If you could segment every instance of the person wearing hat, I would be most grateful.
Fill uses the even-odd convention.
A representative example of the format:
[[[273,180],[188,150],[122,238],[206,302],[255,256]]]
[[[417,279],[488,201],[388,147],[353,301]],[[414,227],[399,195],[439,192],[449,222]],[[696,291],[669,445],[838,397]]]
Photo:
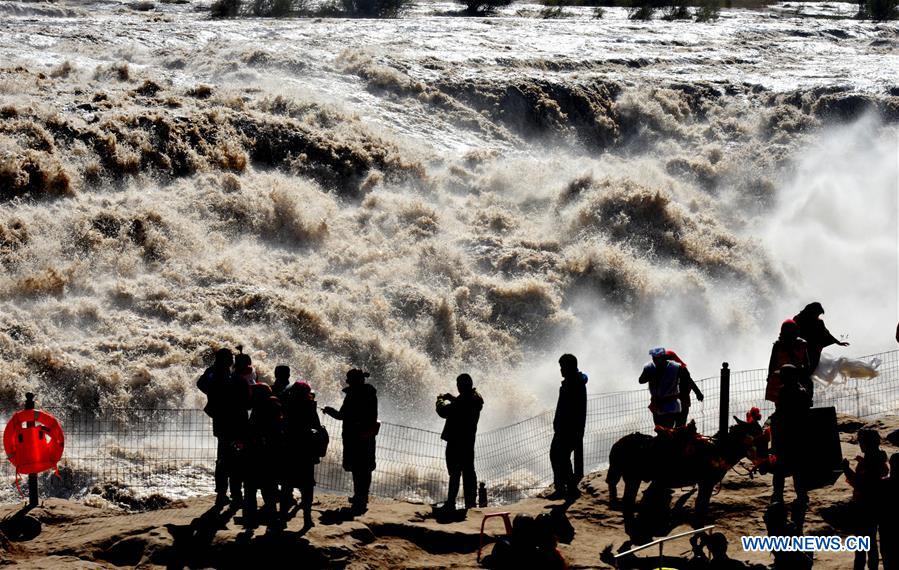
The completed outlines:
[[[234,356],[230,349],[222,348],[216,352],[214,364],[204,372],[197,383],[197,388],[207,396],[207,403],[203,410],[212,418],[213,435],[217,438],[217,446],[214,476],[217,506],[221,507],[229,503],[236,507],[243,503],[242,490],[242,480],[237,453],[236,442],[244,437],[247,427],[250,404],[250,388],[247,383],[233,375],[231,368],[234,363]],[[230,500],[228,496],[229,487],[231,493]]]
[[[679,383],[680,393],[681,411],[678,415],[675,421],[675,427],[679,427],[686,426],[689,418],[689,412],[691,405],[691,392],[695,394],[698,401],[703,402],[705,396],[689,374],[689,370],[685,362],[671,349],[666,349],[666,358],[679,364],[684,369]]]
[[[693,382],[686,367],[668,358],[666,348],[658,347],[648,351],[653,360],[645,365],[639,379],[639,384],[648,384],[651,397],[649,408],[653,415],[653,420],[656,426],[671,428],[675,426],[682,411],[681,396],[681,385],[686,386]]]
[[[344,390],[345,396],[341,409],[337,410],[329,406],[322,408],[324,413],[342,422],[343,462],[344,470],[352,473],[354,490],[350,501],[354,515],[366,512],[373,472],[376,467],[375,453],[376,447],[376,436],[379,430],[377,392],[374,386],[364,383],[370,374],[357,369],[351,369],[346,376],[347,386]]]
[[[793,320],[799,326],[799,336],[804,339],[808,344],[809,369],[810,375],[814,373],[818,365],[823,349],[832,345],[849,346],[848,342],[840,341],[829,332],[822,318],[825,312],[820,302],[814,302],[807,305],[801,312],[794,316]]]
[[[282,521],[286,523],[290,509],[293,504],[293,490],[299,487],[301,494],[301,505],[304,516],[304,528],[308,529],[314,526],[311,514],[315,482],[314,473],[315,464],[320,463],[321,437],[328,438],[321,424],[314,395],[310,384],[304,381],[298,381],[282,391],[280,397],[286,421],[284,454],[285,458],[281,482],[281,495],[280,510]]]

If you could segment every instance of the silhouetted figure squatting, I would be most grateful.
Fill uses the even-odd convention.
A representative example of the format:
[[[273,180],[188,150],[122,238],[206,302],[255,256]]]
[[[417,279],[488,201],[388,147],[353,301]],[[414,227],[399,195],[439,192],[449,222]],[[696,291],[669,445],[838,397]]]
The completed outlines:
[[[281,512],[282,520],[286,520],[293,501],[293,489],[299,488],[301,495],[301,505],[304,516],[304,527],[311,528],[313,524],[311,513],[315,483],[314,474],[314,467],[320,460],[327,448],[328,436],[321,424],[314,395],[310,385],[301,380],[281,392],[281,400],[286,420],[283,472],[281,478]]]
[[[806,380],[810,377],[811,373],[807,342],[799,336],[799,327],[794,320],[789,319],[782,322],[779,338],[774,342],[769,362],[768,374],[765,395],[766,400],[776,403],[781,386],[779,382],[780,378],[777,373],[783,366],[788,364],[795,367],[800,379]]]
[[[277,480],[281,467],[280,460],[283,454],[285,422],[281,404],[267,384],[257,383],[252,386],[252,407],[249,420],[246,440],[243,449],[243,461],[245,484],[245,504],[243,513],[245,521],[251,525],[256,521],[257,502],[256,498],[257,490],[261,491],[264,504],[262,516],[268,520],[274,520],[277,510],[278,493],[277,488]]]
[[[241,478],[236,444],[246,433],[248,418],[247,412],[250,407],[250,388],[248,384],[232,374],[231,367],[234,362],[233,353],[227,349],[222,349],[216,352],[214,365],[206,370],[197,382],[197,386],[208,397],[204,411],[212,418],[213,434],[217,439],[217,451],[214,476],[217,506],[227,504],[229,500],[227,493],[230,487],[232,505],[240,505],[242,501]]]
[[[710,559],[707,570],[743,570],[749,568],[747,564],[741,561],[730,558],[727,553],[728,543],[726,536],[720,532],[715,532],[708,536],[706,544],[710,554]]]
[[[708,570],[709,559],[705,552],[705,549],[708,537],[705,532],[700,532],[690,536],[689,540],[691,548],[691,557],[683,570]]]
[[[583,439],[585,430],[587,401],[586,390],[588,376],[579,370],[576,357],[570,354],[565,354],[560,357],[559,362],[562,379],[553,422],[554,436],[551,444],[550,455],[554,481],[554,492],[548,498],[573,501],[579,494],[577,486],[583,470],[582,465],[572,465],[571,460],[572,454],[582,458]]]
[[[653,348],[649,353],[652,358],[651,362],[645,365],[639,379],[639,383],[648,384],[651,395],[651,402],[649,407],[653,415],[653,420],[656,425],[669,428],[674,427],[682,411],[681,406],[681,386],[693,383],[685,366],[668,359],[665,348]]]
[[[843,342],[835,338],[826,327],[822,319],[824,312],[823,306],[817,301],[809,304],[799,313],[793,319],[799,327],[799,336],[808,342],[809,367],[810,373],[814,373],[818,365],[823,349],[834,344],[845,347],[849,346],[849,342]]]
[[[449,475],[448,493],[446,502],[442,507],[447,510],[454,510],[461,477],[464,488],[465,509],[475,508],[477,498],[477,480],[474,464],[474,454],[477,426],[483,405],[483,399],[474,387],[472,378],[467,374],[462,374],[457,377],[456,383],[459,395],[443,394],[438,397],[435,410],[439,416],[447,420],[440,437],[447,442],[446,453],[446,462]]]
[[[880,511],[880,492],[882,488],[882,480],[887,474],[888,466],[886,453],[880,449],[881,438],[877,430],[863,429],[858,432],[858,443],[863,455],[856,457],[856,470],[852,470],[848,460],[844,458],[843,467],[846,478],[853,488],[853,494],[851,503],[855,534],[870,537],[870,550],[866,552],[856,552],[855,557],[854,570],[864,570],[866,560],[869,570],[877,570],[879,562],[877,539],[877,528]]]
[[[376,437],[379,430],[377,392],[374,386],[365,383],[365,378],[370,377],[369,373],[352,368],[347,374],[347,386],[344,390],[345,398],[340,410],[329,407],[323,408],[323,412],[343,422],[342,436],[343,450],[343,468],[353,474],[354,493],[350,500],[353,512],[359,514],[363,513],[367,510],[368,498],[373,472],[376,467],[375,457]]]
[[[679,397],[681,405],[681,411],[675,420],[675,427],[686,426],[689,419],[689,412],[691,405],[691,392],[695,394],[698,401],[702,402],[705,397],[690,375],[686,364],[672,349],[666,349],[666,359],[677,363],[682,366],[686,374],[681,377],[680,384],[680,393]]]
[[[498,540],[489,556],[485,557],[482,565],[495,570],[517,570],[527,568],[546,570],[563,570],[569,568],[558,547],[558,541],[554,531],[551,517],[547,512],[536,517],[523,514],[516,515],[512,522],[512,535]]]
[[[780,388],[775,413],[771,416],[772,444],[775,460],[773,467],[773,491],[771,502],[784,502],[785,477],[792,475],[796,499],[793,506],[792,520],[801,533],[808,500],[807,490],[803,484],[802,471],[804,451],[811,436],[808,432],[808,412],[811,407],[811,396],[804,382],[801,382],[799,369],[787,363],[777,373]]]
[[[893,453],[889,460],[889,476],[882,480],[880,496],[878,500],[880,507],[879,517],[880,533],[880,544],[884,570],[899,570],[899,516],[896,515],[899,511],[899,453]]]

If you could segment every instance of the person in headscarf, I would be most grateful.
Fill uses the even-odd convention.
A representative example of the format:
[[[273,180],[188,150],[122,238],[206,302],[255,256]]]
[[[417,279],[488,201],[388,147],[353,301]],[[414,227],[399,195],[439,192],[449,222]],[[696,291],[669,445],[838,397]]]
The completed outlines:
[[[704,395],[690,375],[686,363],[671,349],[666,349],[666,357],[669,361],[673,361],[682,366],[684,373],[680,379],[680,395],[681,411],[675,421],[675,427],[679,427],[686,426],[689,418],[689,410],[691,406],[691,392],[695,393],[698,401],[704,401]]]
[[[682,411],[681,400],[682,384],[686,385],[692,381],[686,368],[677,362],[668,359],[667,352],[664,348],[659,347],[648,351],[653,360],[645,365],[639,379],[639,384],[648,384],[651,395],[650,407],[655,425],[669,428],[674,427]]]

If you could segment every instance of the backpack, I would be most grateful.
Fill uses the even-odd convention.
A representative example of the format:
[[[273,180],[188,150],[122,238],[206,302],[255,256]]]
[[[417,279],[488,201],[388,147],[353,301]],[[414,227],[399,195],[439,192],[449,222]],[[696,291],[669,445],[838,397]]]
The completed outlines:
[[[327,430],[323,425],[319,427],[311,429],[310,434],[313,453],[317,458],[322,458],[326,455],[329,444],[329,435]]]

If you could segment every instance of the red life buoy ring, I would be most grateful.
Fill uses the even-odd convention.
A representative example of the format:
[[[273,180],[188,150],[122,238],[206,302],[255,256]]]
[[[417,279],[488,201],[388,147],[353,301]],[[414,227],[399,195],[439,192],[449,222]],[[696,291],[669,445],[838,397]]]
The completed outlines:
[[[4,448],[10,462],[15,466],[17,475],[38,473],[52,469],[55,469],[62,456],[64,448],[64,434],[58,420],[47,412],[36,410],[23,410],[14,414],[7,424],[3,434]]]

